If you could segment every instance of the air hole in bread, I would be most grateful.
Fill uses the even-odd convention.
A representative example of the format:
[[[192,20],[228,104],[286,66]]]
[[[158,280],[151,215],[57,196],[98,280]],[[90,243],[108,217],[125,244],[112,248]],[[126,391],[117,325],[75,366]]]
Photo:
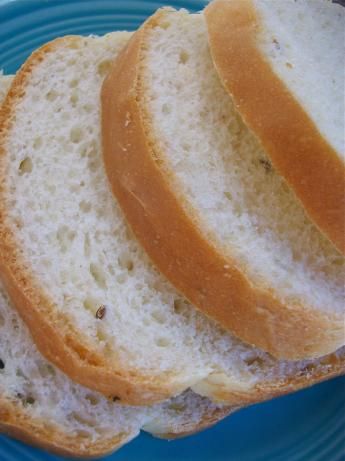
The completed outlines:
[[[21,368],[18,367],[16,370],[16,376],[22,378],[26,380],[28,380],[27,376],[24,373]]]
[[[152,317],[156,322],[160,324],[164,324],[167,320],[167,319],[166,315],[162,312],[158,310],[152,312]]]
[[[56,236],[62,252],[66,252],[69,250],[76,235],[76,232],[72,230],[67,226],[65,225],[61,225],[63,226],[60,226],[57,232]]]
[[[33,144],[33,148],[35,149],[39,149],[42,145],[43,144],[42,139],[41,137],[35,137]]]
[[[33,166],[33,165],[32,161],[30,157],[26,157],[25,159],[20,162],[19,167],[19,174],[22,175],[27,174],[32,172]]]
[[[58,93],[54,90],[50,90],[47,94],[46,92],[46,99],[51,102],[53,102],[58,97]]]
[[[111,61],[109,60],[105,60],[101,62],[100,62],[97,67],[97,71],[100,76],[103,77],[107,74],[109,70],[111,65]]]
[[[185,304],[184,305],[184,300],[180,299],[175,299],[173,304],[174,308],[174,311],[177,313],[181,313],[184,308]]]
[[[184,64],[186,64],[188,62],[189,58],[189,53],[188,55],[187,51],[183,50],[180,52],[179,59],[179,63]]]
[[[99,398],[94,395],[90,394],[86,395],[86,399],[90,404],[94,406],[98,404],[99,404],[100,401]]]
[[[42,258],[41,261],[44,267],[49,268],[53,267],[52,266],[52,260],[48,258]]]
[[[88,150],[87,146],[82,146],[79,150],[80,157],[82,158],[86,157]]]
[[[172,410],[177,413],[182,413],[186,410],[186,406],[185,404],[176,402],[177,403],[171,403],[168,407],[169,410]]]
[[[162,112],[165,114],[170,114],[171,112],[171,107],[168,103],[164,103],[162,106]]]
[[[313,363],[309,363],[303,368],[303,372],[308,373],[313,373],[317,367],[318,366],[315,362]]]
[[[42,378],[46,378],[50,376],[54,376],[56,375],[56,371],[52,365],[48,363],[41,363],[39,367],[39,372],[42,377]]]
[[[17,228],[18,229],[22,229],[24,224],[22,219],[20,217],[16,217],[14,220],[15,225]],[[34,218],[36,219],[39,217]]]
[[[126,253],[122,253],[118,258],[118,261],[119,265],[122,269],[126,269],[129,272],[133,270],[134,266],[133,260],[131,258],[129,253],[125,252]]]
[[[108,264],[107,267],[108,272],[113,276],[115,275],[115,271],[113,266],[110,264]]]
[[[127,278],[127,277],[126,273],[123,273],[116,276],[116,281],[121,284],[126,282]]]
[[[91,171],[94,172],[98,169],[99,169],[101,165],[101,161],[98,159],[93,159],[88,162],[88,166]]]
[[[232,199],[232,194],[230,192],[226,191],[224,193],[225,198],[227,198],[231,203]]]
[[[168,347],[170,346],[170,342],[168,338],[162,337],[158,338],[157,338],[155,342],[158,347]]]
[[[270,161],[268,159],[264,158],[260,158],[259,161],[259,162],[262,166],[266,172],[267,173],[271,172],[272,170],[272,165]]]
[[[75,127],[71,129],[70,134],[70,138],[71,142],[76,144],[80,142],[82,139],[82,134],[83,136],[82,129],[79,127]]]
[[[75,90],[70,97],[70,100],[72,107],[76,107],[77,104],[79,99],[78,93]]]
[[[152,322],[149,318],[145,317],[142,321],[143,325],[146,326],[150,326]]]
[[[17,393],[16,396],[22,403],[24,407],[28,406],[29,405],[33,405],[35,402],[35,398],[30,395],[26,396],[20,393]]]
[[[97,328],[97,337],[100,342],[105,342],[107,340],[107,336],[105,332],[104,332],[102,328],[98,327],[100,328]]]
[[[89,426],[90,427],[94,427],[94,423],[90,420],[82,416],[78,413],[76,412],[72,412],[71,415],[72,418],[79,423],[83,425]],[[89,437],[89,434],[88,435]]]
[[[99,153],[98,148],[95,142],[91,142],[91,147],[88,153],[88,156],[91,158],[99,158]]]
[[[91,203],[84,200],[83,200],[79,203],[79,207],[80,209],[83,213],[87,213],[91,211]]]
[[[93,108],[91,104],[86,104],[83,106],[83,110],[87,113],[91,113],[93,110]]]
[[[235,216],[240,217],[242,216],[242,210],[239,204],[235,202],[234,204],[233,202],[233,212]]]
[[[72,80],[71,80],[69,84],[70,88],[74,88],[78,86],[79,82],[79,80],[78,79],[74,79]]]
[[[25,404],[28,405],[33,405],[35,402],[36,401],[34,397],[30,396],[27,396],[25,400]]]
[[[86,233],[84,237],[84,255],[87,257],[89,257],[91,253],[91,245],[90,238],[88,233]]]
[[[90,272],[95,281],[100,288],[105,289],[107,286],[105,273],[103,269],[100,265],[95,263],[91,263],[90,266]]]
[[[276,50],[280,50],[280,44],[278,40],[274,37],[272,38],[272,42],[273,42],[276,49]]]
[[[5,322],[5,320],[3,316],[2,316],[0,312],[0,327],[4,326]]]
[[[333,261],[333,264],[338,265],[336,266],[342,267],[343,265],[343,259],[340,255],[339,257],[335,257]]]
[[[251,358],[245,359],[245,362],[248,366],[253,367],[261,368],[264,366],[265,362],[262,358],[258,357],[255,357]]]
[[[102,304],[101,302],[92,296],[87,296],[84,300],[83,304],[85,309],[92,313],[92,314],[94,317],[96,313],[99,308]]]
[[[159,23],[159,27],[166,30],[167,29],[171,26],[171,23],[168,21],[162,21]]]

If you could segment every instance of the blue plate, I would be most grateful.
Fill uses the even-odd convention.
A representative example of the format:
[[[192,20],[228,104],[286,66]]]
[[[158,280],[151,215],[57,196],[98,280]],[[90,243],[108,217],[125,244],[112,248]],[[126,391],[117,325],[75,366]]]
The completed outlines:
[[[161,441],[144,434],[116,453],[103,459],[110,461],[173,461],[313,461],[345,461],[345,378],[339,378],[301,392],[242,410],[203,434],[172,442]],[[138,27],[144,19],[163,3],[154,1],[124,0],[0,0],[0,68],[6,73],[14,73],[34,49],[53,38],[66,34],[103,34],[113,30],[122,29],[132,30]],[[0,461],[56,461],[63,458],[53,456],[0,435]],[[166,0],[171,6],[184,7],[192,11],[199,11],[205,2],[196,0]]]

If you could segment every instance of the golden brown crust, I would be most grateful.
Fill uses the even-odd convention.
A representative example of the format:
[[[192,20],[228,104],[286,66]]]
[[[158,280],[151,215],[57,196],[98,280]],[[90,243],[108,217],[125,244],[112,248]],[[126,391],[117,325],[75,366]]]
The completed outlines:
[[[308,214],[317,225],[340,250],[345,254],[345,172],[344,163],[334,149],[323,137],[314,123],[272,68],[259,48],[260,19],[251,0],[216,0],[207,7],[205,12],[208,28],[210,46],[215,65],[225,87],[233,97],[237,107],[246,123],[258,137],[276,168],[285,178],[304,206]]]
[[[107,396],[118,396],[124,404],[145,405],[164,400],[183,391],[186,387],[171,375],[162,373],[159,377],[147,376],[122,364],[114,359],[108,360],[91,345],[82,340],[71,324],[67,316],[58,312],[49,296],[42,291],[39,281],[35,279],[23,257],[22,252],[15,236],[16,232],[7,221],[6,198],[6,165],[9,160],[6,154],[6,139],[14,119],[16,106],[25,93],[25,86],[29,80],[33,69],[44,59],[45,55],[60,46],[70,46],[79,41],[79,37],[69,36],[49,43],[38,50],[31,56],[17,74],[0,112],[0,196],[2,197],[0,207],[0,272],[4,283],[13,303],[30,329],[34,340],[42,354],[75,381],[85,386],[98,391]]]
[[[323,359],[321,365],[311,363],[307,364],[298,374],[291,376],[264,382],[260,382],[250,390],[234,391],[229,392],[225,387],[218,383],[217,387],[213,387],[211,392],[214,400],[220,403],[226,402],[229,405],[240,405],[244,406],[282,396],[322,382],[345,374],[345,353],[339,356],[332,354]]]
[[[229,407],[217,408],[212,412],[207,414],[200,422],[197,427],[187,421],[181,425],[170,428],[170,432],[164,433],[153,433],[154,437],[170,440],[185,437],[196,433],[204,430],[212,426],[218,422],[223,419],[242,408],[238,406],[239,407]]]
[[[107,173],[113,190],[135,234],[153,261],[163,273],[194,305],[245,341],[268,351],[277,357],[295,359],[320,356],[335,350],[344,343],[343,317],[324,313],[303,305],[286,306],[269,288],[253,285],[246,272],[238,263],[223,254],[222,250],[214,246],[201,231],[196,216],[185,211],[187,207],[174,187],[173,181],[174,173],[165,170],[164,155],[153,136],[153,131],[143,99],[143,82],[142,67],[145,60],[145,39],[151,28],[155,27],[165,13],[161,9],[133,36],[125,50],[121,53],[104,82],[102,92],[102,122],[103,152]]]
[[[120,433],[112,437],[104,437],[101,441],[95,442],[82,435],[72,435],[65,432],[44,420],[30,418],[26,413],[17,406],[11,403],[4,398],[0,398],[0,432],[22,441],[28,444],[36,446],[48,451],[64,456],[74,457],[86,459],[104,456],[117,450],[134,438],[139,434],[139,429],[131,433],[127,432]],[[201,431],[215,424],[229,415],[239,408],[219,407],[210,412],[203,414],[198,424],[192,423],[186,421],[181,424],[172,424],[168,433],[152,433],[155,437],[170,439],[181,438]]]
[[[41,448],[45,450],[65,456],[92,458],[108,454],[118,449],[137,435],[137,433],[122,433],[110,438],[106,438],[98,442],[92,442],[91,440],[79,435],[71,435],[62,431],[58,428],[47,423],[47,421],[30,418],[27,414],[18,407],[1,397],[0,402],[0,432],[4,433],[24,442]]]

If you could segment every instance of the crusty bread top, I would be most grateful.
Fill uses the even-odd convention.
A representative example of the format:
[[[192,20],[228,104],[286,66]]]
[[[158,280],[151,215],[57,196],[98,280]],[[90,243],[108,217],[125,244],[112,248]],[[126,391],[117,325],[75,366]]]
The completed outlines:
[[[111,398],[107,399],[72,382],[41,356],[34,345],[27,329],[11,305],[0,281],[0,431],[27,442],[67,456],[97,457],[114,451],[137,435],[141,424],[145,424],[145,430],[159,437],[173,438],[188,435],[210,426],[232,412],[235,408],[216,406],[208,400],[189,391],[161,405],[147,409],[135,408],[128,409],[113,402]],[[4,99],[13,77],[0,75],[0,105]]]
[[[278,357],[294,359],[319,356],[344,345],[344,294],[343,277],[344,259],[314,226],[281,177],[277,174],[260,145],[243,123],[214,70],[208,47],[206,28],[202,15],[191,15],[166,9],[158,12],[139,30],[114,65],[103,86],[103,149],[107,172],[115,194],[133,230],[152,259],[173,284],[194,304],[242,339],[266,350]]]
[[[345,8],[325,0],[277,0],[273,2],[265,0],[215,0],[206,8],[206,12],[211,52],[219,74],[225,86],[233,98],[246,123],[258,137],[274,165],[286,180],[304,206],[309,215],[340,251],[345,252],[345,124],[344,116],[345,104],[345,55],[344,51],[345,29]]]

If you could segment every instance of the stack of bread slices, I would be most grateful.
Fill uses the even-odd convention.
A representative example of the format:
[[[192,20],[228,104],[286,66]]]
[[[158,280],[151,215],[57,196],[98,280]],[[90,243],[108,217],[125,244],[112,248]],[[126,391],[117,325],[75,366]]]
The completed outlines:
[[[163,7],[133,33],[114,32],[102,37],[65,36],[34,51],[14,77],[1,75],[0,148],[0,428],[11,435],[60,453],[93,458],[115,450],[143,430],[168,438],[195,433],[245,405],[284,394],[345,373],[344,290],[345,213],[344,176],[344,8],[324,0],[214,0],[199,15]]]

